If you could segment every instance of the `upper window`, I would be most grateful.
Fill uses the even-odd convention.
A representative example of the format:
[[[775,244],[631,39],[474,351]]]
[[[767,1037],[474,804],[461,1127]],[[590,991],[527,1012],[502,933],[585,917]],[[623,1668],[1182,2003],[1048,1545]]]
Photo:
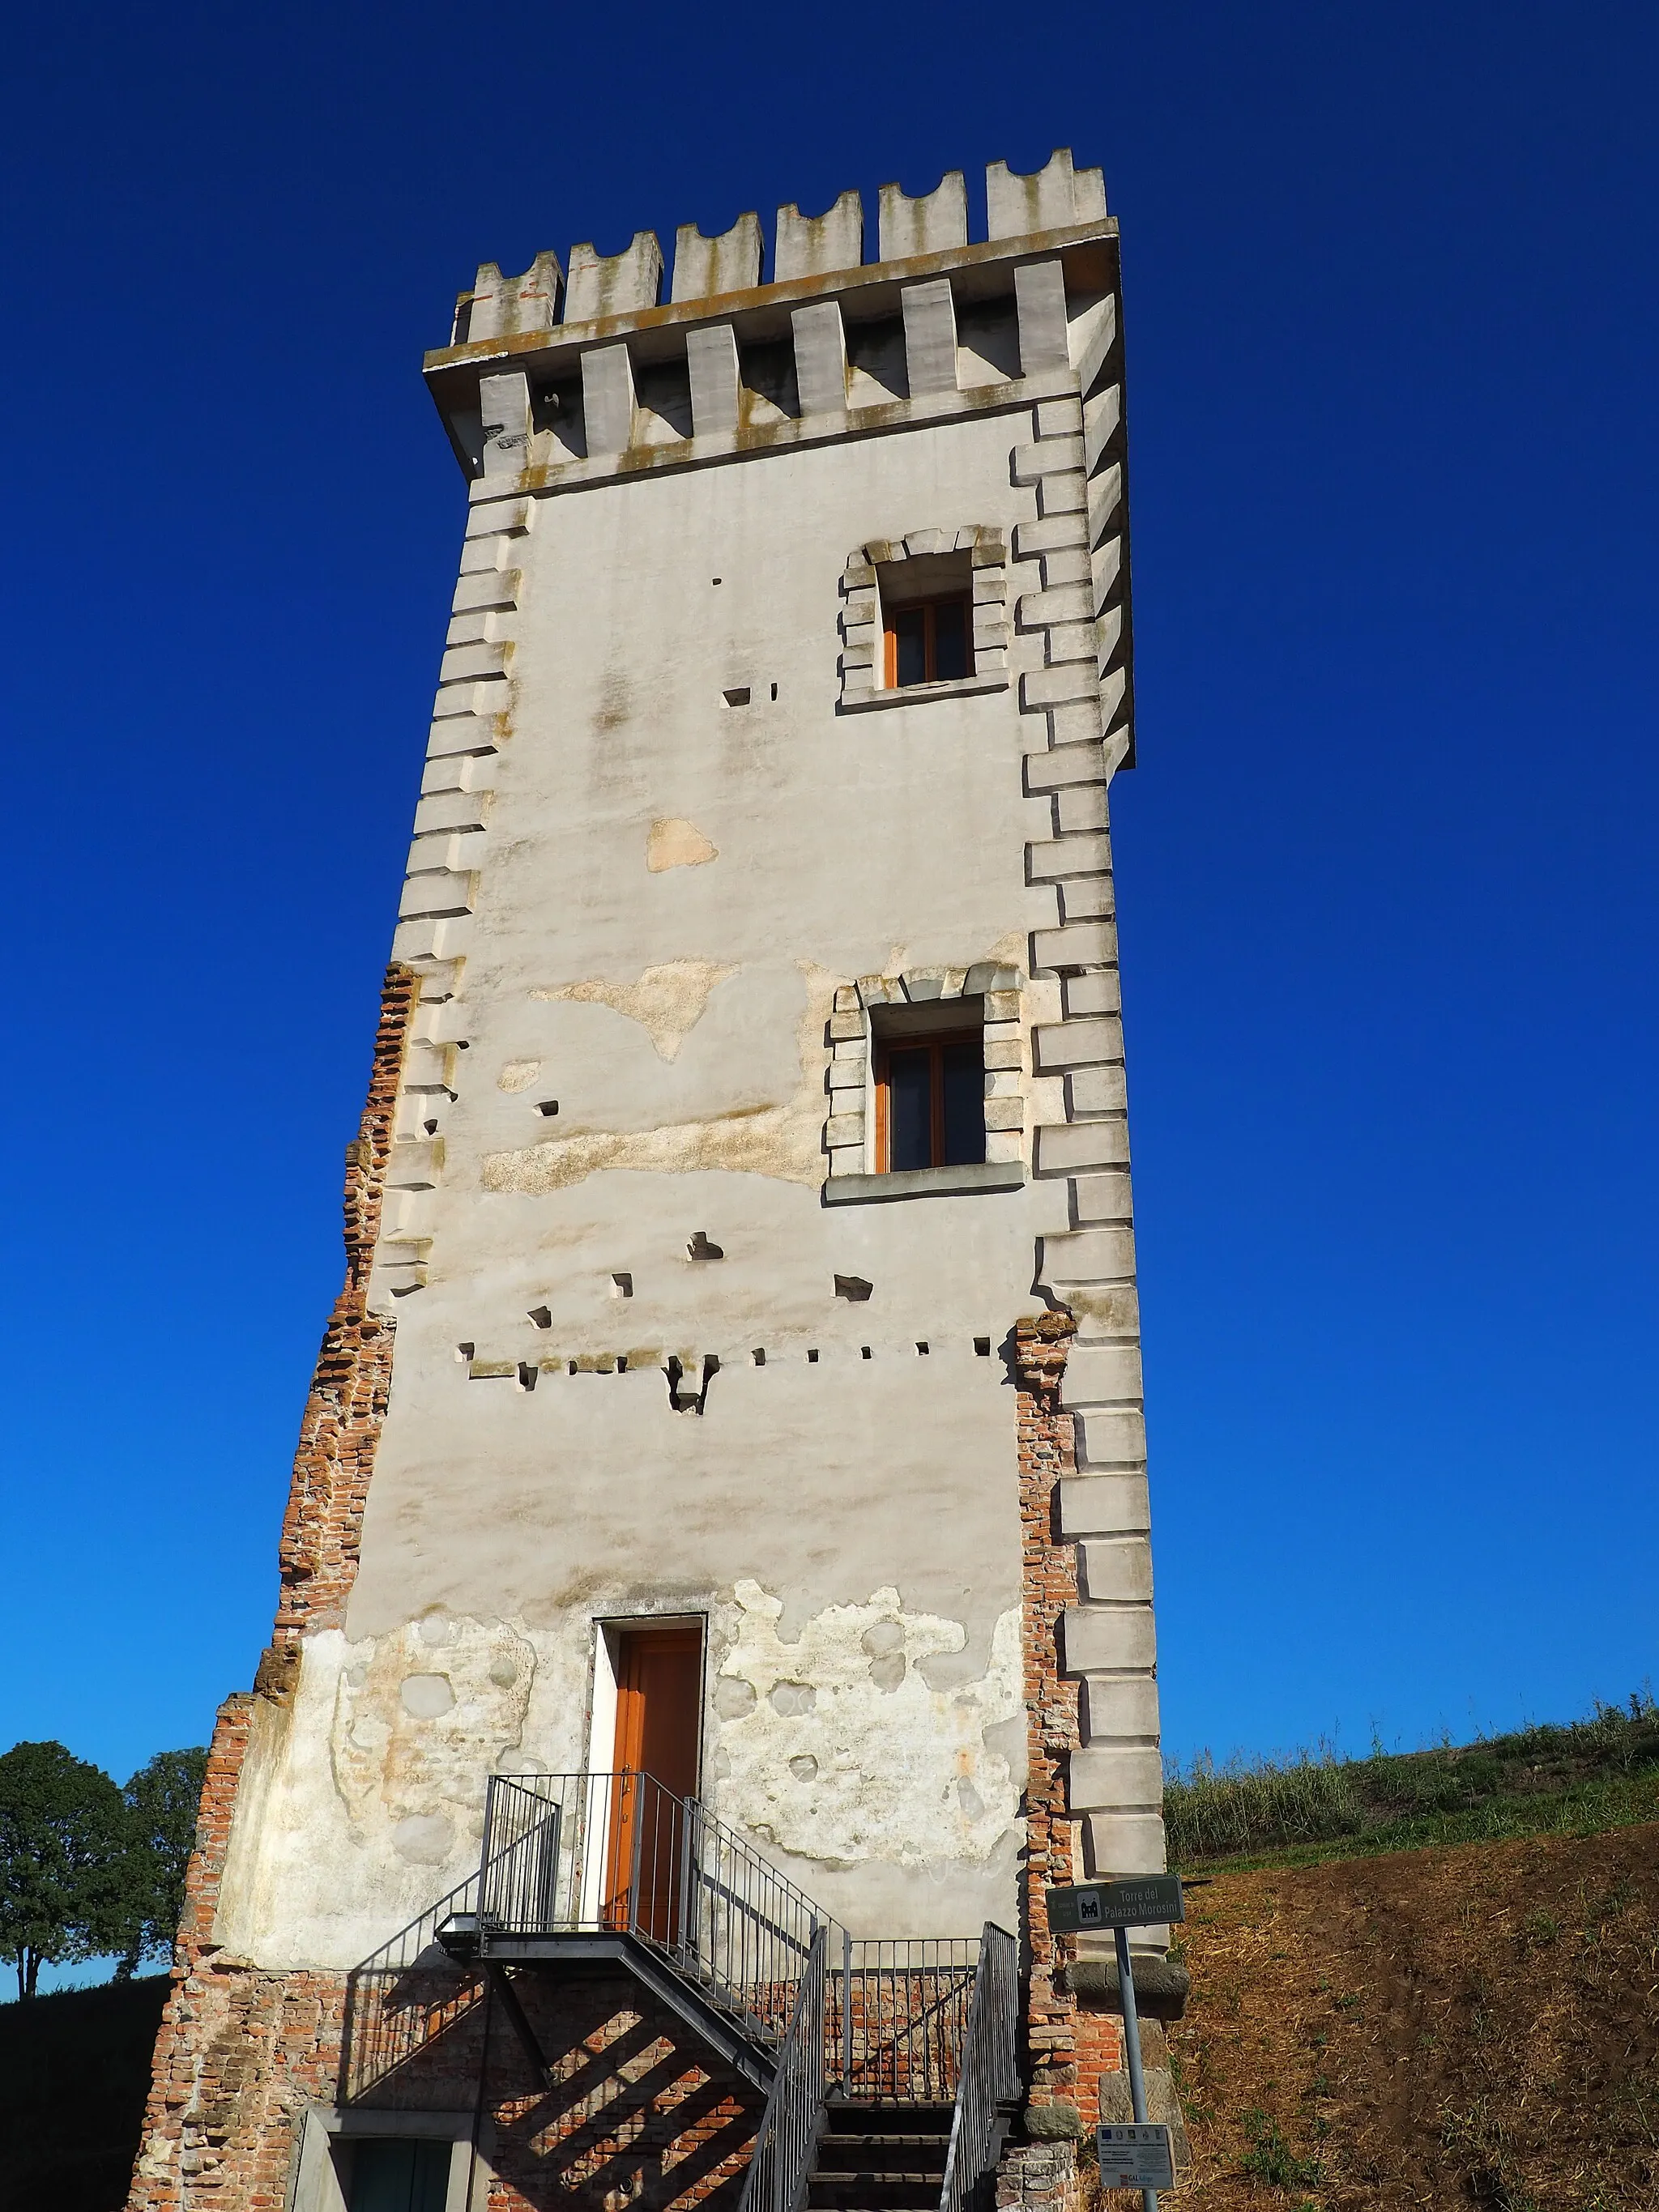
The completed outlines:
[[[975,673],[972,640],[972,574],[969,554],[953,552],[879,564],[877,571],[884,629],[885,689],[893,690],[921,684],[966,679]]]
[[[878,1172],[901,1172],[984,1163],[986,1155],[985,1082],[982,1001],[963,998],[929,1008],[907,1007],[900,1019],[875,1022],[876,1162]]]

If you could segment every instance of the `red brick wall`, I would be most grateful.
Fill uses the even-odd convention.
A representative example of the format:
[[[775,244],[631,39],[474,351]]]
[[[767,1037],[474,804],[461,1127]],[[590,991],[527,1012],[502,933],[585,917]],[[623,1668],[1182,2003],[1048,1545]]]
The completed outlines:
[[[1067,2133],[1079,2122],[1091,2132],[1098,2121],[1098,2076],[1123,2069],[1122,2023],[1117,2014],[1082,2008],[1059,1973],[1075,1945],[1049,1933],[1044,1899],[1047,1886],[1073,1881],[1072,1822],[1066,1817],[1068,1754],[1079,1741],[1078,1686],[1059,1672],[1061,1615],[1078,1598],[1075,1547],[1059,1541],[1059,1482],[1075,1469],[1072,1417],[1060,1409],[1060,1388],[1075,1326],[1068,1314],[1046,1313],[1017,1324],[1014,1347],[1018,1383],[1018,1431],[1023,1547],[1024,1688],[1028,1727],[1027,1837],[1021,1899],[1023,1962],[1027,1974],[1028,2124],[1033,2132]]]
[[[368,1093],[357,1139],[348,1152],[344,1205],[345,1282],[327,1324],[303,1419],[279,1550],[281,1590],[276,1627],[278,1644],[309,1631],[340,1626],[357,1566],[364,1503],[391,1386],[393,1322],[368,1313],[366,1297],[380,1215],[408,1026],[418,995],[419,980],[413,971],[393,963],[385,980]]]

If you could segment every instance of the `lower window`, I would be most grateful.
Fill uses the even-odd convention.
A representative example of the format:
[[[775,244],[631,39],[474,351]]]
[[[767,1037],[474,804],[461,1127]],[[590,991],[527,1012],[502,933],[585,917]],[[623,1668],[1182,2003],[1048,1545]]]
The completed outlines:
[[[349,2197],[350,2212],[444,2212],[452,2156],[452,2142],[444,2140],[362,2137],[352,2144]]]
[[[876,1061],[877,1166],[879,1172],[899,1172],[982,1163],[985,1158],[984,1056],[981,1029],[878,1040]]]

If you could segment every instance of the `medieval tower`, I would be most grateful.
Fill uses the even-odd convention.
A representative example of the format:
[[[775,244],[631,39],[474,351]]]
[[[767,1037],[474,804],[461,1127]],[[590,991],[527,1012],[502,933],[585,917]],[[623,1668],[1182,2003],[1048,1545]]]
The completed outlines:
[[[1100,175],[1060,153],[1036,175],[988,172],[988,236],[971,240],[962,175],[921,198],[881,191],[872,258],[858,193],[815,218],[780,209],[768,269],[755,216],[713,240],[682,228],[666,290],[657,238],[480,274],[425,374],[468,488],[465,530],[362,1133],[347,1152],[346,1273],[307,1407],[283,1539],[281,1605],[255,1687],[221,1711],[133,2204],[161,2212],[544,2212],[552,2206],[951,2207],[978,2203],[999,2163],[1027,2199],[1068,2196],[1074,2141],[1122,2083],[1115,1966],[1047,1929],[1046,1884],[1164,1864],[1148,1517],[1108,786],[1133,754],[1118,241]],[[1147,1930],[1144,2006],[1177,2002],[1180,1977]]]

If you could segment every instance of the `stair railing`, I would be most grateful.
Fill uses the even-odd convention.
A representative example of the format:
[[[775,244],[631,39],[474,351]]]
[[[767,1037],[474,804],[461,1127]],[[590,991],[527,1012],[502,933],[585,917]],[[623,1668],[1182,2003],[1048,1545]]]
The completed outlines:
[[[772,2051],[786,2034],[813,1940],[831,1924],[828,1916],[746,1842],[696,1801],[677,1797],[646,1773],[625,1772],[492,1777],[486,1803],[483,1883],[476,1937],[483,1957],[500,1942],[600,1931],[626,1936],[646,1946],[763,2050]]]
[[[1017,2069],[1018,1956],[1015,1937],[989,1921],[984,1926],[960,2060],[960,2075],[940,2202],[941,2212],[978,2212],[997,2163],[1006,2112],[1018,2101],[1021,2089]]]
[[[340,2100],[347,2105],[360,2098],[416,2056],[481,2000],[484,1983],[478,1967],[459,1966],[436,1941],[440,1925],[476,1909],[481,1878],[475,1873],[464,1885],[443,1896],[349,1973],[347,1982],[340,2075]]]
[[[825,1999],[829,1929],[820,1925],[813,1936],[787,2031],[776,2053],[776,2069],[739,2200],[738,2212],[801,2212],[822,2122],[825,2089]]]
[[[857,1939],[842,1936],[840,1959],[831,1959],[832,1992],[830,2069],[836,2094],[849,2100],[947,2104],[956,2097],[980,1948],[980,1938]]]

